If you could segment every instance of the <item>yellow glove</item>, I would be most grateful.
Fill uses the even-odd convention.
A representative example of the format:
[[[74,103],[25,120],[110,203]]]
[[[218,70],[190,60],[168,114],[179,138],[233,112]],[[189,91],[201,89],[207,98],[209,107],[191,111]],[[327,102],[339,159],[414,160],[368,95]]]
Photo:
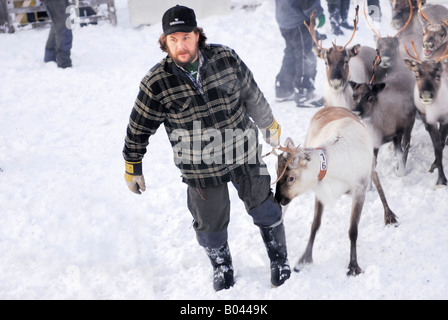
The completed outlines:
[[[279,146],[280,144],[281,127],[278,123],[275,118],[274,118],[271,124],[271,125],[266,128],[261,130],[263,134],[265,141],[272,146],[275,147]]]
[[[127,183],[129,189],[133,192],[137,194],[140,194],[146,190],[145,180],[143,175],[142,172],[142,162],[131,162],[125,161],[125,179]]]

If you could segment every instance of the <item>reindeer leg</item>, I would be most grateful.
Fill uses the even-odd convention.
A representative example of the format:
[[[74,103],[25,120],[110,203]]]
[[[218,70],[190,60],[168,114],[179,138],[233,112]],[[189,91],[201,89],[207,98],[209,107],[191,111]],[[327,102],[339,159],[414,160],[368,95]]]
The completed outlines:
[[[377,172],[376,171],[374,166],[372,169],[371,178],[374,183],[384,208],[384,215],[385,225],[394,224],[398,224],[397,217],[388,205],[388,203],[383,189]]]
[[[315,202],[315,209],[313,222],[312,224],[310,237],[305,251],[301,258],[299,260],[294,269],[298,273],[300,270],[300,266],[304,264],[309,264],[313,262],[312,255],[313,246],[316,234],[321,224],[322,213],[323,213],[324,206],[316,197]]]
[[[355,276],[363,272],[359,266],[357,260],[357,248],[356,244],[358,235],[358,227],[365,199],[366,191],[366,186],[360,190],[357,190],[353,196],[353,201],[350,224],[349,235],[351,245],[350,250],[350,262],[348,268],[349,270],[347,274],[349,276]]]
[[[442,145],[442,149],[446,146],[444,145],[448,145],[448,138],[447,140],[448,134],[448,124],[442,124],[440,128],[441,139]]]
[[[394,137],[393,141],[395,150],[395,154],[397,161],[397,166],[396,175],[399,177],[403,177],[406,173],[406,163],[404,157],[404,152],[402,148],[402,140],[403,136],[401,134]]]
[[[426,129],[430,135],[433,144],[435,155],[435,160],[430,169],[429,172],[433,173],[436,168],[438,169],[438,180],[436,185],[447,185],[447,179],[444,172],[442,160],[443,156],[443,145],[439,129],[435,125],[425,124]]]
[[[411,138],[412,132],[415,122],[415,115],[413,115],[413,119],[414,119],[410,125],[405,129],[401,140],[401,145],[403,152],[403,157],[404,167],[406,168],[409,150],[411,145]]]

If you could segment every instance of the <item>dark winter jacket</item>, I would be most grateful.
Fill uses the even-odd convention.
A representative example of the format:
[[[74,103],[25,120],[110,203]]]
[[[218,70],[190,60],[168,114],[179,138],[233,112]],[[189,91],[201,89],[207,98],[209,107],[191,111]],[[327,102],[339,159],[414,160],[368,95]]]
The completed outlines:
[[[141,161],[145,153],[149,137],[155,133],[162,122],[173,146],[175,164],[180,168],[184,182],[193,187],[202,187],[215,186],[233,180],[246,173],[249,167],[257,164],[258,134],[255,124],[260,128],[266,128],[273,122],[273,116],[269,105],[256,83],[251,72],[235,52],[229,48],[219,45],[209,45],[201,51],[204,61],[200,72],[203,94],[182,69],[177,66],[169,56],[153,67],[141,82],[140,90],[130,117],[123,153],[125,160],[135,162]],[[227,135],[237,135],[230,140],[230,145],[225,145]],[[214,160],[205,159],[204,155],[212,154]],[[215,152],[211,152],[211,146],[216,147]],[[215,136],[218,131],[221,136]]]
[[[315,9],[317,12],[316,17],[323,13],[323,8],[322,8],[320,0],[276,0],[276,18],[280,28],[285,29],[293,29],[299,26],[303,25],[304,22],[309,20],[310,17]]]

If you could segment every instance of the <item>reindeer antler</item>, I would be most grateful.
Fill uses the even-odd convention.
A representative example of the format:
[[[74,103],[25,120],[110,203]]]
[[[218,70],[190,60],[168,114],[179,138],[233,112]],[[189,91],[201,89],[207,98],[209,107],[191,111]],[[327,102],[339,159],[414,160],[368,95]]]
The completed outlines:
[[[272,183],[272,185],[276,184],[283,176],[285,173],[287,168],[292,162],[294,158],[294,156],[297,152],[299,150],[299,146],[293,149],[286,147],[278,146],[280,147],[277,147],[278,150],[289,153],[291,156],[286,163],[286,164],[282,172],[279,176],[276,181]]]
[[[448,19],[444,19],[446,20],[441,20],[441,22],[444,26],[448,28]]]
[[[431,23],[430,19],[428,17],[422,9],[422,6],[425,4],[424,1],[418,1],[418,10],[421,16],[426,22]]]
[[[366,3],[364,3],[364,15],[368,26],[372,31],[378,38],[382,38],[381,37],[374,29],[371,25],[367,16],[366,9]]]
[[[423,63],[422,62],[418,55],[417,51],[415,47],[414,41],[412,40],[411,42],[413,51],[414,53],[414,55],[412,55],[406,45],[404,45],[406,52],[411,58],[419,62],[419,63]]]
[[[342,49],[338,49],[335,43],[333,45],[336,50],[341,52],[345,50],[346,48],[352,41],[356,32],[358,23],[359,23],[359,6],[358,4],[355,10],[356,10],[355,18],[353,22],[354,22],[354,27],[353,32],[351,37],[344,47]]]
[[[374,62],[373,62],[372,75],[369,82],[371,84],[373,84],[375,76],[376,70],[378,66],[381,62],[381,59],[380,54],[378,49],[376,49],[377,53],[377,56],[375,58]]]
[[[407,27],[411,21],[413,16],[413,8],[411,0],[407,0],[409,1],[410,11],[410,15],[408,20],[404,26],[396,33],[394,37],[396,37],[407,28]],[[426,3],[424,2],[422,1],[422,3]]]
[[[445,59],[448,58],[448,42],[446,46],[446,47],[442,55],[443,56],[441,56],[434,61],[439,62],[440,62]]]
[[[330,50],[323,48],[322,43],[322,39],[320,45],[316,37],[315,30],[315,19],[316,11],[315,9],[310,18],[310,25],[307,24],[305,20],[304,23],[310,33],[311,36],[315,43],[319,48],[328,52]]]

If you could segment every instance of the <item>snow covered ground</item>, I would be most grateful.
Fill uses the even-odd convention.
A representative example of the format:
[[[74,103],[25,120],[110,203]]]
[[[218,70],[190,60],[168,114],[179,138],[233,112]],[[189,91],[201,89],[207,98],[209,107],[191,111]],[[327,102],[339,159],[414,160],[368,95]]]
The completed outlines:
[[[230,290],[214,293],[211,282],[211,267],[202,249],[197,244],[186,204],[186,189],[172,160],[171,148],[162,127],[152,139],[143,165],[148,191],[139,197],[128,190],[123,178],[124,163],[121,155],[127,122],[141,79],[149,69],[164,56],[157,44],[162,24],[137,28],[130,25],[126,0],[116,0],[119,26],[113,27],[106,23],[74,30],[73,69],[60,70],[53,64],[43,64],[43,52],[48,30],[26,30],[11,34],[0,34],[0,226],[0,299],[373,299],[447,299],[448,293],[448,188],[435,189],[436,175],[427,172],[434,158],[430,140],[420,121],[416,123],[408,163],[408,174],[400,179],[395,174],[395,157],[389,144],[382,147],[379,157],[378,170],[391,207],[399,217],[400,227],[384,227],[382,204],[374,190],[368,193],[359,231],[358,262],[365,272],[354,279],[346,276],[349,254],[348,226],[351,204],[347,196],[325,211],[314,249],[314,264],[293,275],[285,285],[276,289],[270,288],[268,259],[257,227],[253,225],[235,191],[231,186],[232,210],[229,237],[236,273],[236,285]],[[230,16],[214,16],[199,22],[211,42],[225,44],[235,49],[252,70],[283,128],[283,138],[290,136],[298,143],[303,143],[309,120],[317,110],[296,108],[294,103],[276,103],[274,99],[274,79],[280,67],[284,45],[274,17],[274,0],[260,0],[262,5],[251,11],[235,8]],[[285,218],[290,263],[294,264],[305,248],[313,215],[314,196],[309,192],[292,202]],[[353,43],[373,45],[372,34],[362,19]],[[388,29],[389,1],[382,1],[385,18],[384,35]],[[319,60],[317,88],[322,89],[324,68]],[[267,159],[273,177],[275,158]],[[448,155],[445,149],[445,166],[448,171]],[[349,36],[338,39],[338,43],[345,43]]]

